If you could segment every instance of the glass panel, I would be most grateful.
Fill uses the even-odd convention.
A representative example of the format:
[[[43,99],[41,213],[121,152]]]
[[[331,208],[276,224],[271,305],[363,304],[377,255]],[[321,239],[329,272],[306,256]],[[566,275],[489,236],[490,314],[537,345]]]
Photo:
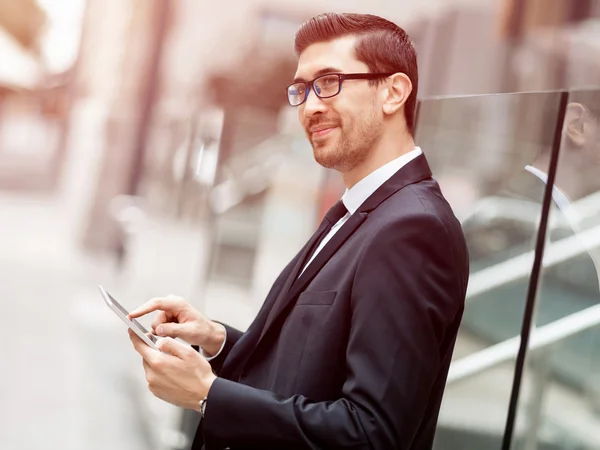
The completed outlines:
[[[600,90],[578,90],[570,92],[566,111],[551,208],[544,263],[538,297],[535,323],[538,328],[532,334],[547,335],[548,331],[562,323],[566,332],[573,334],[537,351],[534,344],[530,346],[524,377],[524,383],[518,413],[522,427],[523,445],[511,447],[515,449],[542,449],[550,445],[563,449],[600,449],[600,328],[593,325],[600,321],[598,272],[600,256]],[[543,179],[550,163],[549,152],[541,153],[532,165],[537,171],[537,176]]]
[[[520,334],[528,283],[533,263],[533,255],[545,186],[527,168],[552,143],[552,133],[546,132],[557,122],[561,92],[515,94],[432,99],[421,102],[416,140],[429,159],[434,175],[463,225],[470,253],[471,273],[467,302],[439,422],[435,446],[437,450],[491,449],[500,448],[506,420],[514,368],[513,359],[473,375],[457,372],[467,364],[463,358]]]

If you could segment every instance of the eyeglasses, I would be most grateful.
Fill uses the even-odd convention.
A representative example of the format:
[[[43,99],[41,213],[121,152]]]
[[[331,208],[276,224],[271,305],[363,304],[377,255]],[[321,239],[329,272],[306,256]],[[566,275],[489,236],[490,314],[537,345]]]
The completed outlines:
[[[317,96],[322,99],[334,97],[341,92],[342,84],[344,80],[371,80],[389,77],[394,73],[357,73],[353,74],[328,74],[320,76],[309,82],[296,82],[288,86],[286,90],[288,101],[291,106],[298,106],[305,102],[311,89],[311,87]]]

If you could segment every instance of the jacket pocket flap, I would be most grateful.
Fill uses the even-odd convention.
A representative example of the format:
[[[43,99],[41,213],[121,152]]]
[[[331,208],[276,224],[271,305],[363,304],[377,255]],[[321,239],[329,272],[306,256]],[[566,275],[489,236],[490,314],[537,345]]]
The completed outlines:
[[[295,305],[331,305],[336,295],[336,291],[311,291],[309,292],[303,292],[299,297]]]

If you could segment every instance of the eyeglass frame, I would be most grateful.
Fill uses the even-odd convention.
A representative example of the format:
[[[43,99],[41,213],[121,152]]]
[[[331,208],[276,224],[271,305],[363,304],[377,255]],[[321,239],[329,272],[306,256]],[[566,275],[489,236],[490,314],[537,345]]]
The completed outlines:
[[[342,85],[345,80],[373,80],[388,77],[395,74],[395,72],[389,73],[352,73],[348,74],[340,73],[329,73],[321,75],[310,81],[297,81],[292,83],[286,87],[286,97],[290,106],[295,107],[299,106],[305,103],[311,90],[313,91],[318,98],[323,99],[333,98],[338,95],[342,90]],[[320,96],[314,87],[314,83],[318,80],[325,77],[331,76],[333,75],[339,77],[339,86],[338,90],[335,94],[327,96]],[[297,104],[290,103],[289,90],[293,85],[304,84],[306,89],[303,101]]]

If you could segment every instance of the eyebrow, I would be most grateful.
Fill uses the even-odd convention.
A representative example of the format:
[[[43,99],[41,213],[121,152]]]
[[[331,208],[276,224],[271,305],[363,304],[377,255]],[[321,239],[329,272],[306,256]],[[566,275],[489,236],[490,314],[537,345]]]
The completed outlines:
[[[333,67],[326,67],[319,70],[314,74],[314,78],[316,78],[322,75],[333,73],[340,73],[344,72],[341,69]],[[294,78],[293,83],[302,82],[306,82],[306,80],[302,77],[298,77]]]

